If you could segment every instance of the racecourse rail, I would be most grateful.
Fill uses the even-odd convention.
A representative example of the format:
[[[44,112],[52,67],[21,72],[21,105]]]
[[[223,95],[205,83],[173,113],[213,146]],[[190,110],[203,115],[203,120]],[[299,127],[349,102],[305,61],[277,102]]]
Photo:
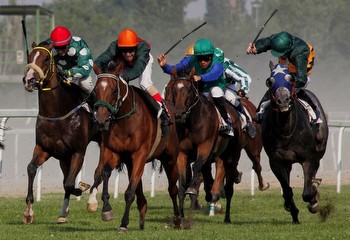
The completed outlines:
[[[6,128],[6,123],[9,118],[20,118],[24,119],[29,118],[36,118],[38,113],[38,109],[0,109],[0,144],[4,144],[5,131],[10,130]],[[341,182],[342,166],[342,156],[343,134],[345,129],[350,127],[350,121],[340,120],[329,120],[328,125],[332,128],[339,128],[338,140],[337,157],[337,165],[336,170],[337,174],[336,179],[336,189],[337,193],[340,193]],[[41,197],[41,190],[42,186],[41,182],[42,166],[37,170],[37,193],[37,201],[40,201]],[[155,193],[155,180],[156,170],[153,169],[151,179],[151,197],[154,197]],[[115,185],[114,190],[114,198],[118,198],[119,178],[119,173],[120,172],[116,171]],[[254,182],[254,178],[255,174],[253,170],[251,170],[251,182],[250,186],[251,194],[254,195],[254,188],[255,190]],[[3,153],[4,149],[0,148],[0,182],[2,177],[2,171]],[[77,182],[81,181],[81,175],[82,171],[81,170],[77,177]],[[34,129],[27,132],[34,134]]]

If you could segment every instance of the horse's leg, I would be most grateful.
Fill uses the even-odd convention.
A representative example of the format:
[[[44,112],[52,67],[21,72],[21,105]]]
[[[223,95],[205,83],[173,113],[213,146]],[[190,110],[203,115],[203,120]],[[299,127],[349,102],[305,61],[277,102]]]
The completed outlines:
[[[210,203],[210,207],[209,216],[214,216],[215,214],[215,206],[216,202],[220,199],[219,192],[220,192],[220,188],[222,184],[225,177],[225,170],[223,161],[221,158],[217,157],[215,163],[216,168],[215,179],[210,190],[211,196]]]
[[[275,159],[271,160],[270,158],[270,165],[271,169],[280,183],[283,193],[284,203],[284,207],[286,211],[289,211],[292,217],[293,223],[299,223],[298,216],[299,210],[296,206],[293,197],[293,191],[291,187],[290,186],[290,173],[292,168],[292,164],[286,163],[281,162],[283,163],[280,162],[285,160],[281,159]]]
[[[36,175],[37,169],[40,166],[50,157],[48,153],[43,151],[41,147],[37,145],[36,145],[33,152],[33,157],[27,167],[28,181],[28,185],[26,201],[26,208],[23,214],[22,219],[23,223],[26,224],[31,224],[34,222],[34,218],[33,201],[34,203],[33,187],[34,179]]]
[[[316,174],[319,167],[319,160],[312,162],[310,159],[305,161],[302,164],[304,175],[304,188],[302,196],[303,196],[303,201],[308,202],[308,209],[311,213],[315,213],[318,212],[319,208],[319,193],[317,189],[320,183],[320,180],[315,179]]]
[[[224,222],[227,223],[231,223],[230,212],[231,207],[231,203],[234,192],[234,179],[237,178],[239,173],[238,173],[237,169],[234,171],[231,170],[233,169],[227,169],[226,174],[225,192],[226,196],[226,205]],[[234,173],[235,171],[236,175]]]
[[[94,178],[94,182],[90,189],[89,200],[88,198],[87,208],[88,212],[93,213],[91,212],[96,212],[98,208],[98,203],[97,199],[98,187],[101,183],[102,181],[102,177],[104,164],[103,162],[99,162],[99,163],[96,169],[95,168]]]
[[[269,182],[265,182],[262,176],[261,171],[262,173],[261,160],[261,149],[263,149],[259,146],[262,146],[260,136],[259,137],[258,133],[254,139],[250,139],[248,143],[245,147],[244,149],[245,149],[247,155],[251,161],[253,165],[253,168],[257,176],[259,185],[259,190],[262,191],[267,190],[270,186]],[[260,144],[255,143],[259,140]]]
[[[201,182],[200,174],[203,166],[208,159],[211,151],[211,146],[214,144],[211,142],[207,142],[198,146],[197,153],[197,158],[194,163],[193,166],[193,176],[189,187],[186,191],[185,194],[192,194],[198,196],[198,191],[195,186],[199,186]]]
[[[179,171],[177,163],[177,158],[176,154],[171,154],[173,155],[166,156],[162,162],[165,171],[167,176],[168,182],[168,192],[170,197],[171,197],[173,205],[173,221],[175,229],[180,229],[181,221],[179,206],[177,202],[177,198],[179,194],[179,190],[176,184],[179,178]]]
[[[177,160],[177,167],[179,171],[179,187],[178,191],[179,201],[179,209],[180,217],[183,218],[184,218],[184,207],[185,193],[187,186],[187,176],[186,171],[187,173],[187,167],[191,167],[189,166],[187,166],[188,158],[188,156],[183,152],[179,152]]]
[[[124,212],[119,230],[121,232],[127,232],[127,227],[129,223],[129,217],[131,205],[133,202],[135,198],[135,193],[137,186],[138,186],[142,176],[144,169],[146,156],[142,153],[136,154],[138,153],[134,153],[134,156],[132,160],[132,172],[131,172],[129,184],[126,191],[125,192],[125,203],[126,203]]]

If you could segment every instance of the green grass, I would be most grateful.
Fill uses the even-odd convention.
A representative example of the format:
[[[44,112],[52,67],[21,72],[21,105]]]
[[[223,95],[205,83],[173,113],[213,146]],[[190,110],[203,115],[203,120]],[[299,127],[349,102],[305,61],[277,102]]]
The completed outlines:
[[[72,197],[70,207],[69,224],[56,224],[63,197],[62,193],[43,194],[41,202],[34,202],[35,222],[31,225],[23,225],[22,220],[22,214],[25,208],[25,197],[0,198],[0,239],[24,239],[28,240],[53,239],[174,239],[260,239],[350,239],[350,206],[349,202],[350,186],[343,185],[341,194],[336,193],[335,186],[319,186],[321,194],[321,209],[331,209],[330,215],[324,221],[320,217],[320,213],[312,214],[308,212],[306,205],[301,198],[302,188],[294,188],[295,201],[300,211],[299,216],[300,224],[292,224],[290,214],[283,209],[283,201],[279,189],[270,189],[264,192],[258,192],[252,197],[249,190],[236,190],[232,203],[231,214],[232,224],[223,224],[224,214],[218,214],[213,217],[206,216],[203,212],[190,212],[188,208],[189,203],[186,201],[186,222],[190,225],[190,229],[184,230],[173,230],[172,225],[172,208],[170,199],[166,193],[157,193],[156,197],[152,198],[146,193],[148,204],[148,212],[146,216],[145,230],[141,231],[138,226],[138,214],[135,201],[133,204],[127,234],[118,233],[118,229],[125,204],[123,195],[119,195],[118,199],[110,199],[116,216],[114,220],[107,222],[101,221],[101,210],[93,214],[86,212],[86,205],[88,196],[85,192],[80,201]],[[224,206],[226,200],[222,199],[220,203]],[[200,200],[204,204],[202,193]]]

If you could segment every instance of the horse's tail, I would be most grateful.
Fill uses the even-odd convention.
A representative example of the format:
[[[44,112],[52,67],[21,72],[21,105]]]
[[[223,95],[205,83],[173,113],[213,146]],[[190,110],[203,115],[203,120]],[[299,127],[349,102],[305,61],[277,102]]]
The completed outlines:
[[[157,166],[157,163],[154,159],[152,162],[152,170],[156,170]],[[162,163],[161,162],[159,169],[159,173],[162,173],[164,168]]]

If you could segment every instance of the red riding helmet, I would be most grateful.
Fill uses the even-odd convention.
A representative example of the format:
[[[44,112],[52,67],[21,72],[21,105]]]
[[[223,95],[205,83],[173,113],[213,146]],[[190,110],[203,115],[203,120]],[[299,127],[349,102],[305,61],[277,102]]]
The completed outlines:
[[[52,42],[53,42],[55,46],[59,47],[60,46],[64,46],[68,44],[72,38],[72,36],[70,32],[67,28],[62,26],[57,26],[51,33],[50,38]]]
[[[118,47],[136,47],[138,44],[138,38],[137,33],[130,29],[126,29],[119,33],[117,43],[118,41]]]

